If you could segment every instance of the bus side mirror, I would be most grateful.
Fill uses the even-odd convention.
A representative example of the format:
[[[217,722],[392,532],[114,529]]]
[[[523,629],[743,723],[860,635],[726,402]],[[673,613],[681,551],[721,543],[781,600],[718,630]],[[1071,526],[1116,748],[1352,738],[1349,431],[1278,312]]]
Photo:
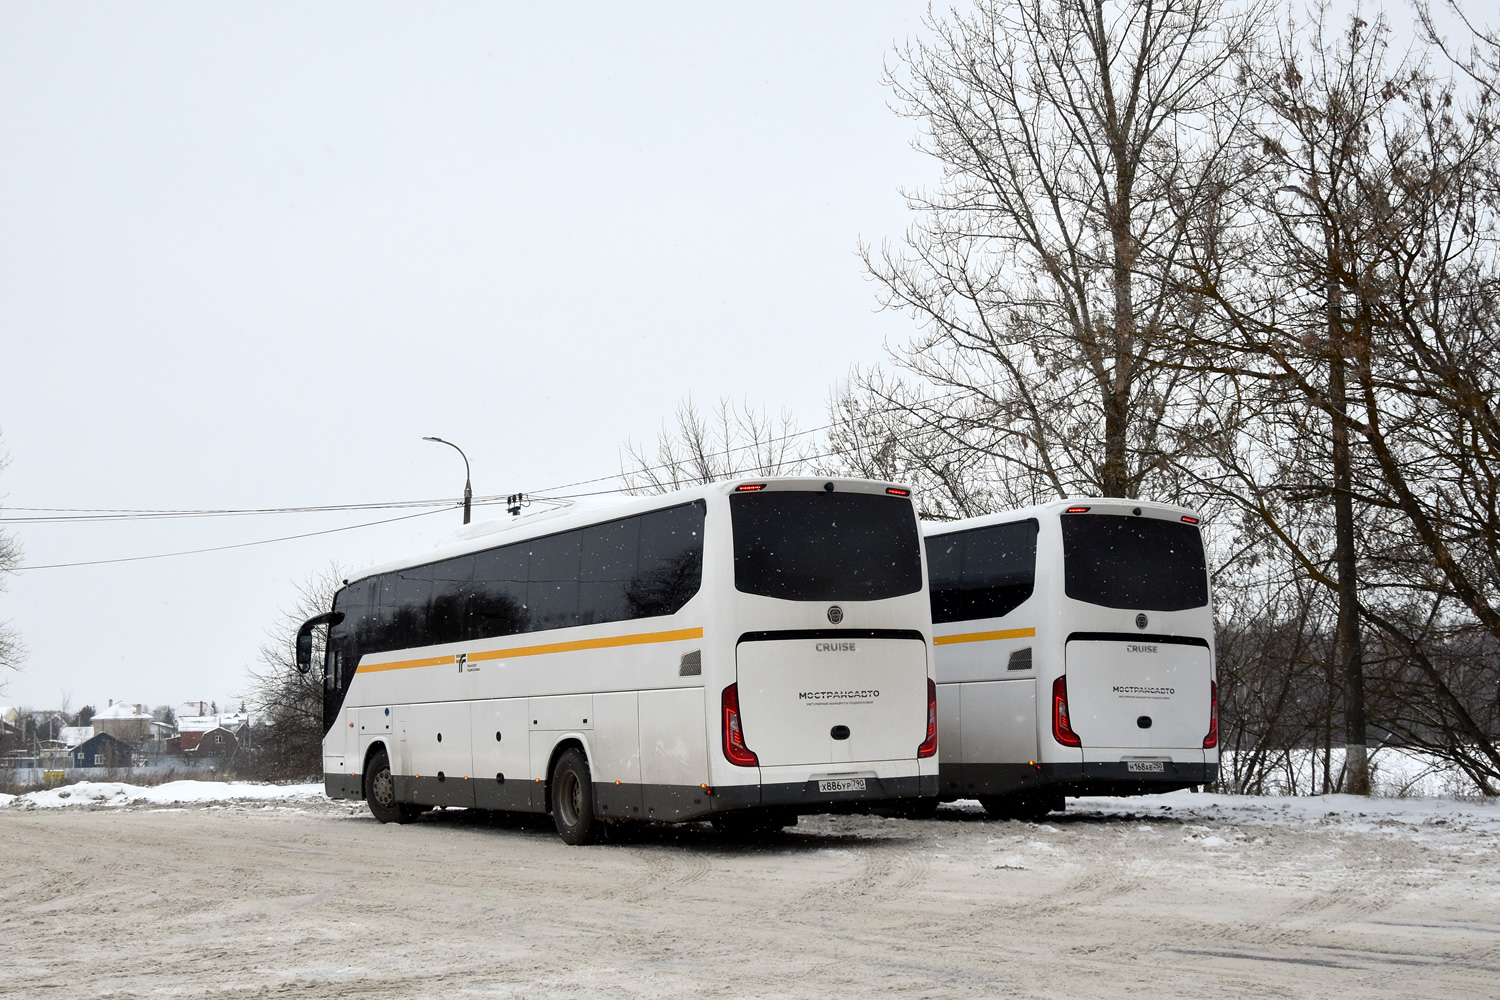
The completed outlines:
[[[298,671],[305,674],[310,670],[313,641],[312,632],[314,628],[324,625],[332,626],[341,623],[346,616],[341,612],[328,612],[305,621],[299,628],[295,644],[295,663]]]

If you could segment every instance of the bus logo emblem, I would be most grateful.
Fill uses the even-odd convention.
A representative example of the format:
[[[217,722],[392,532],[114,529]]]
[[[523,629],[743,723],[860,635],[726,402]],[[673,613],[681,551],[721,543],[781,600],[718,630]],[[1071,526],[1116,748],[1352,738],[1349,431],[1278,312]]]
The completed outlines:
[[[465,671],[467,660],[467,653],[459,653],[455,655],[455,660],[459,673],[463,673]]]
[[[1148,617],[1143,613],[1138,613],[1135,619],[1135,624],[1138,629],[1144,630],[1148,624]]]
[[[827,618],[830,623],[836,625],[842,622],[844,615],[842,608],[838,606],[831,606],[827,612]]]

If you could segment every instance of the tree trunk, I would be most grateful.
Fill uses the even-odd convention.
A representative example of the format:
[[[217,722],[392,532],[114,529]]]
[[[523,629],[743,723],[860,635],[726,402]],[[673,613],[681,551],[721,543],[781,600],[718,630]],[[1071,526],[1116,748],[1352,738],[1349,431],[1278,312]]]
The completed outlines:
[[[1360,638],[1357,569],[1352,503],[1352,477],[1345,376],[1347,355],[1338,290],[1330,278],[1329,298],[1330,366],[1330,395],[1333,406],[1332,447],[1332,465],[1334,488],[1337,586],[1339,599],[1337,633],[1345,699],[1346,792],[1356,795],[1368,795],[1370,791],[1368,771],[1362,654]]]

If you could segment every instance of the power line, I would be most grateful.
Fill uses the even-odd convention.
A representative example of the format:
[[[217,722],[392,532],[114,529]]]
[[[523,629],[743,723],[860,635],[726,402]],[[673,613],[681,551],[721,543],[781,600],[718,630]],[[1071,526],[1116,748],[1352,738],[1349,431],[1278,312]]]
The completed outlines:
[[[8,509],[42,516],[0,517],[0,524],[78,523],[249,516],[367,510],[430,508],[413,514],[254,541],[148,555],[15,567],[14,572],[107,565],[226,551],[353,530],[416,518],[450,509],[458,502],[450,498],[376,503],[317,505],[271,508],[164,509],[14,507]],[[556,495],[556,491],[667,470],[682,463],[666,463],[570,483],[527,494],[528,498],[539,502],[565,504],[575,499],[626,493],[635,487],[628,485],[605,490]],[[726,458],[733,454],[825,431],[838,425],[834,422],[710,453],[703,458]],[[929,406],[945,399],[988,386],[956,390],[918,401]],[[474,498],[473,506],[487,506],[507,502],[503,495]],[[811,461],[834,456],[835,451],[802,456],[799,461]],[[726,477],[740,476],[756,470],[726,470]],[[869,411],[873,414],[897,412],[901,406]]]
[[[417,508],[422,507],[441,509],[454,506],[457,501],[450,499],[430,499],[372,503],[309,505],[271,508],[225,509],[98,509],[31,507],[9,507],[4,509],[42,516],[0,517],[0,523],[29,524],[130,521],[215,517],[234,517],[276,514],[319,513],[326,512]],[[498,503],[504,498],[498,495],[476,498],[475,503]]]
[[[82,567],[142,561],[238,549],[352,530],[428,516],[441,510],[427,510],[391,518],[310,532],[240,543],[164,553],[106,559],[16,567],[14,572]]]
[[[206,508],[202,509],[144,508],[5,507],[0,510],[21,512],[27,516],[0,516],[0,524],[51,524],[233,517],[353,511],[409,509],[423,507],[444,509],[461,502],[447,497],[398,501],[252,508]],[[667,470],[682,463],[664,462],[656,465],[534,490],[528,495],[554,494],[558,491]],[[742,445],[737,445],[701,456],[706,459],[725,458],[738,453],[818,433],[837,426],[837,421]],[[990,387],[979,386],[972,389],[958,389],[919,401],[921,405],[931,405],[952,397]],[[473,506],[504,503],[505,495],[474,497]],[[571,495],[578,497],[626,492],[630,487]],[[870,411],[873,415],[896,412],[903,407],[888,407]],[[809,460],[830,456],[819,454],[802,458]],[[731,471],[728,475],[742,474]]]

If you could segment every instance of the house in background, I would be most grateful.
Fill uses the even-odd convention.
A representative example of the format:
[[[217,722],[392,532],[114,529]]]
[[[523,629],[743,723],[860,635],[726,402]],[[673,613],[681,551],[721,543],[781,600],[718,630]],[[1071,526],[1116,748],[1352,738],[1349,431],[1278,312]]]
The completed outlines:
[[[196,750],[203,735],[219,727],[218,717],[214,715],[203,715],[201,716],[178,716],[177,721],[178,740],[181,752],[188,753]]]
[[[153,716],[140,706],[111,700],[107,707],[95,713],[91,721],[96,733],[105,733],[128,745],[142,743],[150,739]]]
[[[194,701],[192,702],[185,702],[175,707],[173,711],[174,718],[179,719],[186,717],[202,717],[215,714],[214,703],[203,701]]]
[[[184,749],[184,757],[212,758],[221,761],[225,761],[234,756],[239,744],[236,734],[220,726],[200,734],[192,750]]]
[[[127,768],[132,766],[132,747],[107,732],[100,732],[80,744],[71,751],[71,766],[75,768]]]
[[[0,749],[8,750],[20,746],[21,738],[20,713],[17,708],[10,706],[0,706]]]
[[[244,713],[227,713],[229,714],[178,717],[177,724],[181,751],[185,753],[195,752],[205,735],[216,730],[220,730],[230,735],[239,743],[245,739],[249,723],[248,715]]]

